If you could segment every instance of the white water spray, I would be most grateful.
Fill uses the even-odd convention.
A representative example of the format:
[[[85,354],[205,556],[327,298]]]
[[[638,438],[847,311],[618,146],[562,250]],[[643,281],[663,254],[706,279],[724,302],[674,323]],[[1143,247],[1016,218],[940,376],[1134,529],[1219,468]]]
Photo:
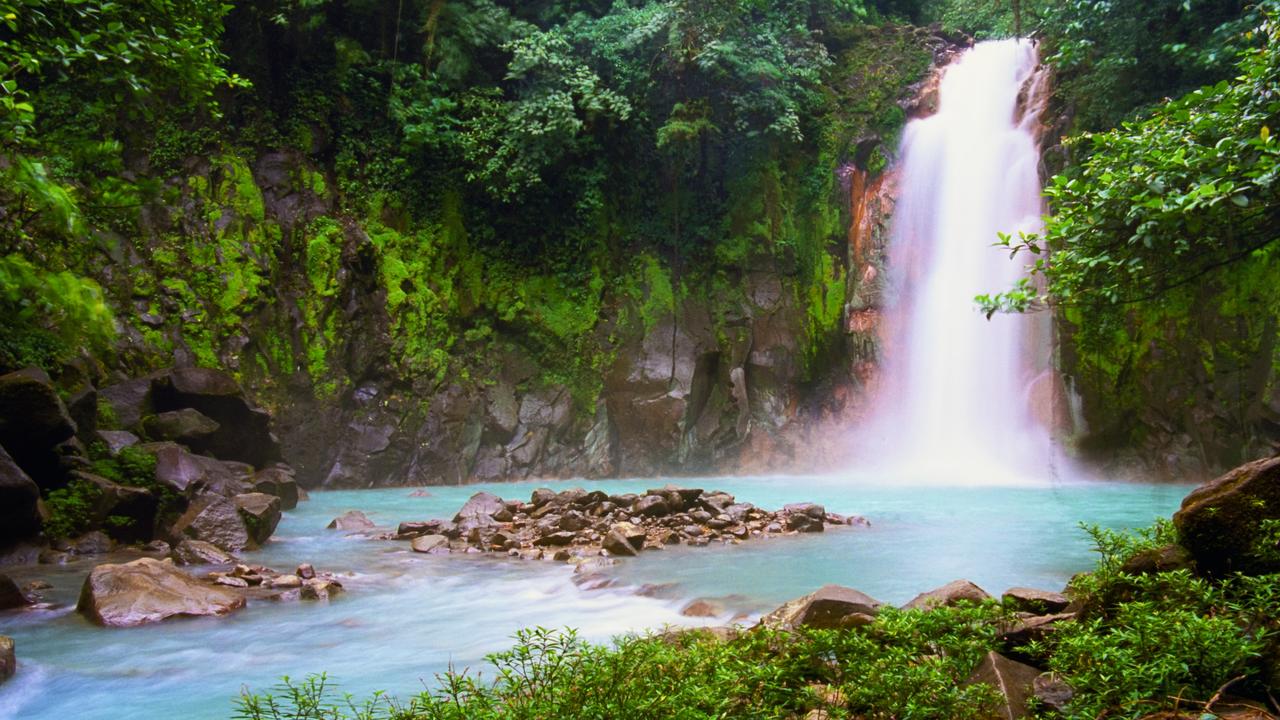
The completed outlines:
[[[1034,84],[1038,64],[1034,43],[1010,40],[979,44],[946,69],[940,85],[938,113],[909,123],[903,137],[899,196],[890,251],[891,307],[881,385],[873,419],[857,433],[866,440],[861,453],[896,476],[949,483],[1002,483],[1047,477],[1051,458],[1048,429],[1031,418],[1027,389],[1035,370],[1035,356],[1046,357],[1047,334],[1034,332],[1034,318],[998,315],[988,322],[975,306],[975,295],[1008,289],[1023,272],[1024,255],[1014,260],[993,246],[1000,232],[1039,231],[1042,207],[1034,124],[1036,112],[1019,106],[1019,94]]]

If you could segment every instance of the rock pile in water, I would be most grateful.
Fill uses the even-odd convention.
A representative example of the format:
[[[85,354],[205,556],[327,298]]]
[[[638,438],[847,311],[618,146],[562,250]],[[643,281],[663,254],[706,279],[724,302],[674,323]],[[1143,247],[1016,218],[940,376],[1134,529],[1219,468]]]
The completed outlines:
[[[713,542],[736,543],[750,539],[822,531],[829,525],[868,525],[866,519],[827,512],[823,506],[813,503],[790,504],[775,512],[738,501],[727,492],[667,486],[642,493],[612,494],[579,488],[558,492],[543,487],[533,491],[530,501],[506,500],[487,492],[475,493],[452,519],[401,523],[395,538],[411,541],[414,551],[436,554],[455,552],[503,552],[526,559],[550,559],[572,561],[595,556],[633,556],[644,550],[680,544],[700,546]]]

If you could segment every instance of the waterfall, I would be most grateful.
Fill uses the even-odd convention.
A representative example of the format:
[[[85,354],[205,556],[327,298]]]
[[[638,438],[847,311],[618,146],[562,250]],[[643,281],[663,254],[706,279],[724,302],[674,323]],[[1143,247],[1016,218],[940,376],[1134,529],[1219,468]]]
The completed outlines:
[[[975,295],[1006,290],[1024,273],[1025,255],[1013,259],[996,247],[999,232],[1038,231],[1041,227],[1042,206],[1035,127],[1037,123],[1038,63],[1034,44],[1024,39],[979,43],[946,68],[939,87],[937,114],[910,122],[904,132],[898,169],[900,194],[895,208],[889,257],[888,308],[881,372],[872,419],[858,430],[860,454],[897,475],[949,482],[1007,482],[1047,476],[1051,456],[1048,427],[1034,419],[1029,403],[1033,378],[1047,366],[1049,339],[1043,319],[1000,314],[987,321],[974,303]]]

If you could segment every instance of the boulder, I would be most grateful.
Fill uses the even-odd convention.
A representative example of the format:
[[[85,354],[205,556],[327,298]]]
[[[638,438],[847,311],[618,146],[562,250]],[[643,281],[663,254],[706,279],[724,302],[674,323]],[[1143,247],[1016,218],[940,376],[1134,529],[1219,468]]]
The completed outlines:
[[[904,605],[902,609],[911,610],[929,610],[942,606],[953,606],[962,601],[977,603],[990,599],[990,595],[977,585],[967,580],[959,579],[938,588],[920,594]]]
[[[37,368],[30,368],[0,376],[0,443],[10,454],[14,462],[42,488],[61,487],[66,480],[57,446],[75,436],[76,427],[62,401],[46,374]]]
[[[652,517],[666,515],[671,512],[670,505],[664,497],[657,495],[647,495],[638,499],[632,508],[634,514],[646,517]]]
[[[793,630],[802,626],[823,629],[839,628],[867,624],[873,620],[882,603],[855,589],[834,585],[826,585],[815,592],[787,603],[765,616],[759,621],[762,626],[778,629]]]
[[[328,578],[315,577],[304,581],[301,588],[301,597],[304,599],[310,599],[327,601],[333,596],[343,591],[343,586],[335,580]]]
[[[613,525],[603,541],[602,547],[612,555],[625,556],[635,556],[643,546],[646,534],[643,529],[629,522],[621,522]]]
[[[140,438],[132,432],[121,430],[98,430],[94,435],[95,440],[103,445],[111,456],[117,456],[122,449],[136,445],[141,442]]]
[[[113,549],[114,543],[110,537],[102,531],[94,530],[83,534],[70,541],[68,548],[72,555],[99,555],[108,553]]]
[[[824,506],[813,503],[797,503],[785,505],[782,511],[785,519],[787,529],[799,532],[823,532],[824,524],[826,514]]]
[[[99,390],[99,397],[108,407],[117,427],[127,429],[136,426],[143,417],[154,413],[151,392],[152,378],[147,376],[104,387]]]
[[[1002,596],[1002,604],[1009,609],[1021,612],[1029,612],[1041,615],[1061,612],[1068,607],[1070,601],[1065,595],[1055,592],[1023,587],[1014,587],[1005,591]]]
[[[165,412],[145,418],[142,423],[142,428],[149,439],[157,441],[173,441],[185,445],[198,453],[207,450],[207,443],[210,437],[220,429],[220,424],[191,407],[182,409]]]
[[[286,466],[276,465],[257,471],[254,475],[251,482],[255,492],[270,494],[280,498],[281,510],[290,510],[295,508],[299,501],[299,489],[293,471]]]
[[[33,480],[16,464],[3,447],[0,447],[0,547],[6,547],[37,534],[41,526],[41,519],[39,511],[40,495],[39,489]]]
[[[191,503],[187,510],[173,525],[172,532],[176,535],[184,535],[193,539],[209,542],[227,551],[239,551],[251,545],[251,538],[245,522],[239,512],[235,502],[219,495],[208,494],[200,497]]]
[[[242,493],[249,489],[241,471],[243,466],[229,465],[213,458],[197,455],[174,443],[166,442],[142,445],[141,449],[151,452],[156,458],[156,481],[190,498],[205,494],[213,494],[229,497]]]
[[[31,604],[30,600],[10,577],[0,573],[0,611],[23,607],[27,606]]]
[[[458,512],[452,520],[456,523],[460,523],[466,520],[476,518],[491,518],[496,514],[505,510],[505,504],[501,498],[486,492],[480,492],[473,495]]]
[[[122,485],[92,473],[78,471],[71,474],[76,478],[97,488],[96,499],[92,512],[92,523],[102,527],[112,539],[121,542],[144,542],[150,540],[154,534],[159,501],[152,493],[143,488]]]
[[[221,371],[207,368],[177,368],[155,376],[151,382],[152,399],[155,409],[160,412],[189,408],[196,410],[216,422],[221,427],[208,437],[203,448],[219,459],[245,462],[259,468],[280,460],[280,443],[270,431],[270,417],[268,413],[251,405],[246,399],[240,387],[231,376]]]
[[[76,609],[90,620],[101,625],[124,627],[159,621],[176,616],[209,616],[226,614],[245,606],[245,596],[235,591],[205,584],[176,568],[170,563],[150,558],[143,558],[126,564],[105,564],[94,567],[83,586]]]
[[[268,541],[281,519],[281,501],[277,496],[254,492],[234,496],[233,501],[248,532],[251,545],[260,546]]]
[[[335,529],[343,531],[361,531],[371,529],[377,526],[362,512],[357,510],[351,510],[336,518],[326,527],[329,529]]]
[[[1074,691],[1067,683],[1054,673],[1042,673],[1035,678],[1032,687],[1032,694],[1043,708],[1065,714],[1068,705],[1074,697]]]
[[[96,439],[98,407],[98,392],[91,384],[84,384],[68,396],[65,405],[69,415],[77,428],[77,435],[86,445]]]
[[[0,635],[0,684],[12,677],[16,673],[17,665],[14,641],[12,637]]]
[[[965,682],[966,686],[981,683],[994,687],[999,695],[996,715],[1003,720],[1018,720],[1029,716],[1027,702],[1032,697],[1033,685],[1036,679],[1042,673],[1038,669],[1015,661],[994,652],[989,652]]]
[[[688,617],[713,617],[724,614],[725,608],[719,603],[713,600],[699,598],[693,601],[684,606],[681,610],[681,615]]]
[[[171,552],[172,560],[181,565],[229,565],[238,562],[237,558],[209,542],[189,538],[181,540]]]
[[[546,488],[536,488],[531,495],[530,504],[536,508],[547,504],[555,500],[557,494],[553,490]]]
[[[1182,544],[1190,553],[1200,571],[1210,574],[1223,574],[1237,571],[1252,574],[1265,574],[1280,571],[1280,553],[1274,548],[1260,547],[1269,540],[1261,525],[1267,520],[1280,520],[1280,455],[1245,464],[1193,490],[1183,501],[1180,510],[1172,517]]]
[[[1073,613],[1057,613],[1048,615],[1021,618],[1015,621],[1001,631],[999,638],[1004,647],[1013,651],[1034,641],[1039,641],[1044,639],[1055,630],[1058,623],[1076,619],[1077,615]]]
[[[415,537],[411,542],[411,547],[414,552],[425,553],[439,552],[442,548],[446,553],[448,550],[448,538],[441,535],[426,535]]]
[[[1185,569],[1190,570],[1195,568],[1195,562],[1188,550],[1180,545],[1171,544],[1156,548],[1151,548],[1143,550],[1126,559],[1121,566],[1121,571],[1131,575],[1146,575]]]

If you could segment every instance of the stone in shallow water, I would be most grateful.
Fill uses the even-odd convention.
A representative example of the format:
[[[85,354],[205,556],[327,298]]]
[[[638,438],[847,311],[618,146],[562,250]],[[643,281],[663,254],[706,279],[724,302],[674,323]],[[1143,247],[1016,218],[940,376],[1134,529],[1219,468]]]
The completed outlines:
[[[357,510],[353,510],[347,512],[331,521],[327,527],[330,529],[335,529],[345,531],[355,531],[371,529],[375,527],[374,523],[362,512]]]
[[[77,610],[95,623],[110,626],[125,627],[160,621],[177,616],[203,616],[222,615],[244,607],[246,601],[242,595],[234,591],[205,584],[168,563],[150,558],[144,558],[129,563],[99,565],[93,569],[82,588]]]
[[[15,674],[17,666],[14,641],[11,637],[0,635],[0,683],[10,678]]]
[[[172,551],[171,556],[178,565],[228,565],[237,562],[237,558],[211,543],[205,541],[190,539],[183,539]]]
[[[446,553],[448,550],[448,539],[441,535],[426,535],[414,538],[411,542],[411,546],[413,551],[421,553],[431,553],[434,551],[438,551],[442,548]]]

